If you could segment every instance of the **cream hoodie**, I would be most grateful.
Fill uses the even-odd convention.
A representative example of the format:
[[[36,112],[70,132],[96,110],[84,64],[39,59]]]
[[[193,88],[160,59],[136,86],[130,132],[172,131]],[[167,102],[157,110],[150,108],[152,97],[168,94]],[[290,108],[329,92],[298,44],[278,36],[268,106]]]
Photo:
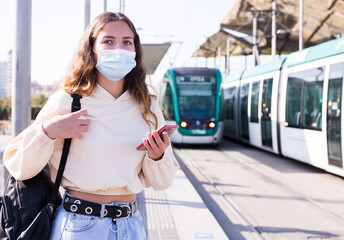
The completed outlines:
[[[152,186],[156,190],[162,190],[171,185],[176,171],[179,166],[173,154],[171,146],[166,149],[162,159],[157,161],[149,158],[146,152],[135,150],[138,146],[151,130],[142,117],[138,106],[128,92],[124,92],[120,97],[116,99],[98,84],[92,95],[81,99],[81,108],[88,111],[87,118],[91,121],[88,131],[84,133],[82,139],[73,139],[67,161],[61,185],[67,189],[102,195],[121,195],[140,192],[146,187]],[[31,178],[37,174],[49,163],[52,179],[55,180],[62,152],[63,139],[52,140],[46,136],[42,129],[42,122],[57,115],[63,110],[71,110],[72,97],[61,89],[52,95],[37,117],[35,122],[9,143],[4,153],[4,164],[8,170],[16,179],[23,180]],[[158,128],[166,123],[157,102],[154,99],[151,108],[158,118]]]

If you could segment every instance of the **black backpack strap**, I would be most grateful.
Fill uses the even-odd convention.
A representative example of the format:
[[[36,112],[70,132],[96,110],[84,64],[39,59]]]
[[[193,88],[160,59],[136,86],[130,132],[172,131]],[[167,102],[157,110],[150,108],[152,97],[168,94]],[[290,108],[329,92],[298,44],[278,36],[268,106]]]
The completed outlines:
[[[67,158],[69,151],[71,143],[72,138],[67,138],[69,139],[65,139],[63,147],[62,154],[60,162],[59,167],[54,185],[51,196],[50,203],[55,204],[57,196],[61,182],[63,174],[66,164]],[[71,111],[73,112],[77,111],[81,109],[80,98],[81,100],[82,96],[75,94],[71,94],[72,98],[73,96],[73,101],[71,107]]]

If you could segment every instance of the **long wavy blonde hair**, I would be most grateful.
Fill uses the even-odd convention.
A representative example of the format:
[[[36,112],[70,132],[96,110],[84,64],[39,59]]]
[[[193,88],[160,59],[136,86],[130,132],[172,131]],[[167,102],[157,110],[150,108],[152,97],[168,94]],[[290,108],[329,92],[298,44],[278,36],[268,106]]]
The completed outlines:
[[[143,63],[143,52],[139,37],[133,24],[126,16],[120,13],[106,12],[95,18],[89,25],[85,31],[79,43],[79,47],[67,76],[62,83],[61,87],[68,93],[73,94],[78,94],[84,96],[88,96],[92,94],[95,88],[97,81],[97,72],[95,59],[93,50],[94,44],[99,34],[103,29],[106,24],[112,21],[122,21],[126,23],[134,34],[134,41],[136,56],[136,66],[130,73],[125,76],[124,85],[124,89],[129,91],[129,92],[141,109],[141,113],[143,118],[150,127],[152,123],[155,129],[157,129],[157,117],[151,110],[152,98],[156,99],[155,95],[150,94],[146,82],[146,69]],[[150,120],[150,116],[154,118],[154,122]]]

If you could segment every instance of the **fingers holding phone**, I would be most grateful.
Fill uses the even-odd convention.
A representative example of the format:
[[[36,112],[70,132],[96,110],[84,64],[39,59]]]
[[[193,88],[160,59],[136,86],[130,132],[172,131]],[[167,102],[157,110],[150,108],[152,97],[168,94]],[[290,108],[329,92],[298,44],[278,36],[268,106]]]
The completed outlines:
[[[148,152],[148,156],[153,159],[156,160],[162,159],[161,158],[165,150],[168,146],[170,143],[168,135],[166,132],[161,132],[163,133],[159,135],[158,131],[153,131],[152,133],[148,133],[147,136],[147,138],[143,140],[143,144],[147,150]]]
[[[143,151],[147,150],[148,152],[149,157],[156,160],[160,159],[162,156],[164,151],[170,143],[169,136],[171,136],[178,127],[177,125],[165,125],[161,127],[156,131],[151,132],[153,133],[147,133],[147,138],[142,140],[142,142],[136,149],[139,151]]]

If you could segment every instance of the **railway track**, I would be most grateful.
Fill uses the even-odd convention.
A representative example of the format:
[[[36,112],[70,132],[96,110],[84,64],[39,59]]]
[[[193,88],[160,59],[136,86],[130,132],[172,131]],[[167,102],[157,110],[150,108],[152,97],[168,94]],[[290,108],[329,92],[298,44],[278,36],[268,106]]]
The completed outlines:
[[[233,218],[245,228],[245,237],[240,233],[231,237],[234,231],[226,229],[226,223],[222,223],[223,229],[231,239],[302,239],[334,239],[344,239],[344,218],[343,212],[339,212],[325,201],[311,196],[305,192],[299,187],[295,187],[285,179],[290,178],[292,174],[284,174],[289,177],[279,177],[267,170],[267,163],[262,163],[258,160],[267,156],[278,159],[278,156],[259,150],[250,148],[249,151],[254,151],[258,152],[256,160],[250,157],[242,158],[240,154],[235,154],[235,148],[228,149],[228,144],[232,145],[233,143],[227,141],[225,145],[221,145],[215,149],[202,149],[175,148],[176,154],[180,157],[182,162],[181,166],[184,171],[188,168],[189,173],[195,176],[191,181],[197,189],[197,184],[203,183],[207,183],[207,191],[212,193],[212,197],[222,202],[221,209],[229,214]],[[249,185],[249,180],[245,185],[249,189],[255,187],[255,180],[261,188],[274,188],[273,192],[282,192],[274,195],[277,200],[281,199],[281,208],[286,207],[287,211],[293,211],[298,212],[298,208],[305,212],[315,212],[316,224],[303,224],[313,217],[304,215],[305,219],[298,220],[304,225],[297,228],[297,224],[289,223],[293,219],[283,221],[277,220],[273,227],[268,225],[261,216],[256,216],[256,212],[250,210],[247,203],[243,192],[233,192],[233,187],[226,187],[226,182],[223,172],[230,174],[235,173],[225,170],[229,161],[234,166],[242,171],[242,175],[252,179],[253,185]],[[322,173],[312,167],[286,159],[282,159],[281,164],[295,165],[295,172],[299,171],[303,171],[306,179],[312,174],[321,176],[320,182],[323,174],[329,175],[329,182],[335,178],[340,185],[344,187],[344,181],[340,181],[341,179],[326,173]],[[266,201],[259,206],[269,206],[269,198],[267,194],[262,194],[262,189],[253,189],[250,195],[261,201]],[[327,225],[333,225],[327,228],[317,229],[317,225],[322,223],[318,216],[322,216],[332,222]],[[328,196],[327,201],[337,201],[338,204],[344,201],[344,197],[336,200],[336,196]],[[287,200],[295,204],[295,209],[290,209],[289,205],[284,206],[283,200]],[[216,158],[221,160],[215,160],[211,155],[216,155]],[[235,181],[233,182],[229,181],[229,185],[234,185]],[[216,168],[224,170],[224,171],[219,170],[216,175]],[[334,225],[342,226],[337,229]],[[254,201],[248,200],[254,205]],[[246,191],[245,197],[249,196]],[[203,192],[203,199],[206,195]],[[241,148],[244,146],[237,145]],[[274,202],[273,196],[271,201]]]
[[[217,187],[216,183],[215,185],[211,178],[204,173],[201,168],[199,168],[195,162],[193,162],[189,155],[182,150],[177,150],[177,154],[187,161],[187,165],[190,166],[202,176],[203,180],[209,183],[214,191],[229,210],[233,212],[237,217],[241,224],[245,226],[255,239],[259,239],[262,240],[264,239],[260,233],[244,216],[241,211],[229,197],[225,195],[219,187]]]

